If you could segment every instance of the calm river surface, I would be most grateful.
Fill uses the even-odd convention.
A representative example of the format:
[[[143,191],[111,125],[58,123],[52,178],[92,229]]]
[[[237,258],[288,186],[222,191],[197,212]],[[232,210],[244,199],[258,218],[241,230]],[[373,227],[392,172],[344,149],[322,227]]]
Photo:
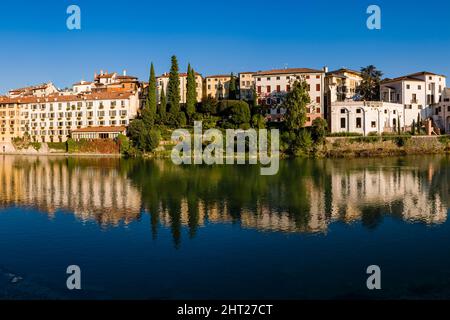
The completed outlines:
[[[14,156],[0,156],[0,298],[164,299],[265,298],[285,299],[416,298],[450,298],[450,224],[448,220],[450,197],[450,158],[445,156],[429,156],[377,159],[331,160],[297,160],[281,161],[278,176],[260,176],[257,166],[176,166],[168,161],[125,160],[121,159]],[[382,291],[368,291],[366,285],[366,267],[373,264],[381,266]],[[70,265],[80,265],[82,276],[82,291],[66,290],[66,268]]]

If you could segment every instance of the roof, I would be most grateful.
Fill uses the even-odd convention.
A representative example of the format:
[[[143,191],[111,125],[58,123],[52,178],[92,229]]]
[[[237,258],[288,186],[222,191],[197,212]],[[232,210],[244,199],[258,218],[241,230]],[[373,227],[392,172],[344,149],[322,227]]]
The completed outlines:
[[[357,71],[345,68],[342,68],[332,71],[327,72],[327,74],[331,74],[344,72],[353,73],[359,75],[361,75],[361,72],[359,71]]]
[[[88,133],[92,132],[99,133],[103,133],[118,132],[120,133],[125,131],[127,129],[123,126],[106,126],[102,127],[91,127],[76,129],[71,132],[74,133]]]
[[[121,76],[117,76],[116,79],[131,79],[129,80],[134,79],[138,79],[138,78],[134,76],[120,75]]]
[[[445,77],[447,76],[443,75],[430,72],[424,71],[420,72],[419,72],[407,75],[409,77],[413,77],[423,75],[431,75]]]
[[[44,83],[42,84],[31,86],[20,88],[12,89],[8,91],[11,93],[22,92],[26,91],[35,90],[46,89],[49,85],[53,85],[50,83]]]
[[[170,75],[170,73],[165,73],[161,75],[156,78],[168,78]],[[187,77],[187,73],[179,73],[179,77]],[[196,76],[201,76],[201,74],[196,72],[195,73]]]
[[[229,74],[227,75],[213,75],[207,76],[204,78],[231,78],[231,75]]]
[[[16,103],[20,104],[35,103],[58,102],[86,101],[87,100],[109,100],[118,99],[116,100],[124,99],[128,99],[134,93],[128,92],[100,92],[96,93],[87,94],[71,95],[59,95],[55,94],[42,97],[29,96],[25,97],[9,98],[0,100],[1,103]]]
[[[259,71],[254,74],[257,75],[272,75],[283,74],[302,73],[324,73],[324,71],[320,70],[313,69],[307,68],[290,68],[286,69],[276,69],[264,71]]]
[[[404,81],[409,81],[424,82],[424,81],[419,79],[408,76],[404,76],[400,77],[392,79],[386,79],[381,82],[383,84],[391,83],[395,82]]]
[[[255,72],[239,72],[239,74],[253,74],[257,72]]]
[[[96,78],[111,78],[115,75],[117,74],[115,73],[112,73],[108,74],[101,74],[96,76]]]
[[[81,81],[83,82],[78,82],[73,84],[73,86],[85,85],[89,85],[93,84],[93,82]]]

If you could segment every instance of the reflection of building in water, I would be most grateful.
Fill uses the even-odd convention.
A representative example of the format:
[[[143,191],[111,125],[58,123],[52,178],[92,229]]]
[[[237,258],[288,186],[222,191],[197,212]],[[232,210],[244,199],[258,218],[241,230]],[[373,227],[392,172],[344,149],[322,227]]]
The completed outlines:
[[[39,158],[31,157],[3,157],[0,163],[0,203],[4,206],[8,205],[27,206],[35,207],[52,215],[58,210],[67,210],[73,212],[76,217],[83,221],[94,220],[102,224],[117,224],[121,221],[128,223],[139,217],[141,199],[139,191],[131,185],[130,181],[120,175],[118,171],[104,166],[106,161],[115,161],[115,159],[100,160],[100,165],[95,165],[91,159],[86,165],[70,165],[66,160],[43,157]]]
[[[432,174],[422,178],[418,170],[393,167],[394,168],[378,167],[378,168],[349,171],[334,170],[332,176],[332,218],[348,222],[360,219],[365,209],[383,206],[383,211],[387,209],[390,213],[400,215],[404,220],[415,221],[422,221],[428,223],[441,223],[446,221],[448,208],[439,194],[430,194],[429,188],[426,184],[426,178],[431,182]],[[431,163],[426,173],[434,170]]]

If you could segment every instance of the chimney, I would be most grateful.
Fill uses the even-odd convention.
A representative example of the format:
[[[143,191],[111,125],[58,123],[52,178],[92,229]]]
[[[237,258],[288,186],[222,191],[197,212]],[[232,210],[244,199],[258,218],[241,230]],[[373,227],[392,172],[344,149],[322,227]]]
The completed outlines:
[[[324,66],[323,69],[324,72],[327,73],[328,73],[329,69],[328,66]]]
[[[127,71],[125,68],[123,71],[123,76],[126,76],[127,75]]]
[[[103,70],[100,70],[100,75],[103,75]]]

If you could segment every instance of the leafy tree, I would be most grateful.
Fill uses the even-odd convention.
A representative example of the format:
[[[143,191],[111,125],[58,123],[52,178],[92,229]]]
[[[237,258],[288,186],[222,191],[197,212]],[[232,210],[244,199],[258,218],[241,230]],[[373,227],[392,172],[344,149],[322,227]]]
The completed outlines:
[[[236,78],[233,73],[231,73],[229,87],[229,99],[232,100],[236,100],[237,98],[237,93]]]
[[[186,104],[186,113],[188,118],[191,123],[192,119],[192,118],[196,110],[195,109],[196,104],[197,100],[196,83],[195,75],[195,71],[191,68],[190,64],[188,65],[187,78],[187,83]]]
[[[285,125],[288,131],[297,130],[303,127],[306,121],[306,107],[310,102],[310,98],[307,85],[305,81],[298,82],[296,81],[293,86],[291,91],[287,93],[286,98],[282,105],[286,110],[286,118]]]
[[[263,115],[259,114],[254,114],[252,117],[252,127],[256,129],[264,129],[265,127],[265,119]]]
[[[171,61],[171,66],[167,91],[167,99],[169,107],[169,112],[175,117],[177,117],[180,110],[180,88],[179,71],[178,64],[176,56],[172,56]]]
[[[154,125],[157,112],[157,108],[156,87],[156,78],[153,63],[151,63],[149,83],[148,88],[148,92],[144,108],[142,114],[142,116],[144,123],[147,127],[151,127]]]
[[[207,97],[202,99],[201,103],[199,107],[199,111],[202,113],[211,115],[215,115],[217,114],[218,102],[214,97],[209,96]]]
[[[135,147],[139,150],[143,152],[149,152],[153,150],[158,147],[161,137],[159,131],[154,129],[150,129],[145,125],[144,121],[140,119],[136,119],[131,122],[128,128],[128,135],[132,142]]]
[[[241,128],[250,126],[251,117],[250,108],[248,104],[244,101],[230,100],[222,100],[219,104],[219,112],[223,117],[225,119],[223,123],[224,127],[229,128]]]
[[[327,131],[327,127],[328,125],[326,120],[322,118],[317,118],[313,120],[312,125],[312,137],[316,143],[323,143],[325,139]]]
[[[369,66],[361,68],[362,78],[361,84],[357,88],[357,93],[361,96],[363,100],[368,101],[380,101],[380,88],[381,78],[383,74],[382,72],[378,70],[375,66],[369,64]]]

